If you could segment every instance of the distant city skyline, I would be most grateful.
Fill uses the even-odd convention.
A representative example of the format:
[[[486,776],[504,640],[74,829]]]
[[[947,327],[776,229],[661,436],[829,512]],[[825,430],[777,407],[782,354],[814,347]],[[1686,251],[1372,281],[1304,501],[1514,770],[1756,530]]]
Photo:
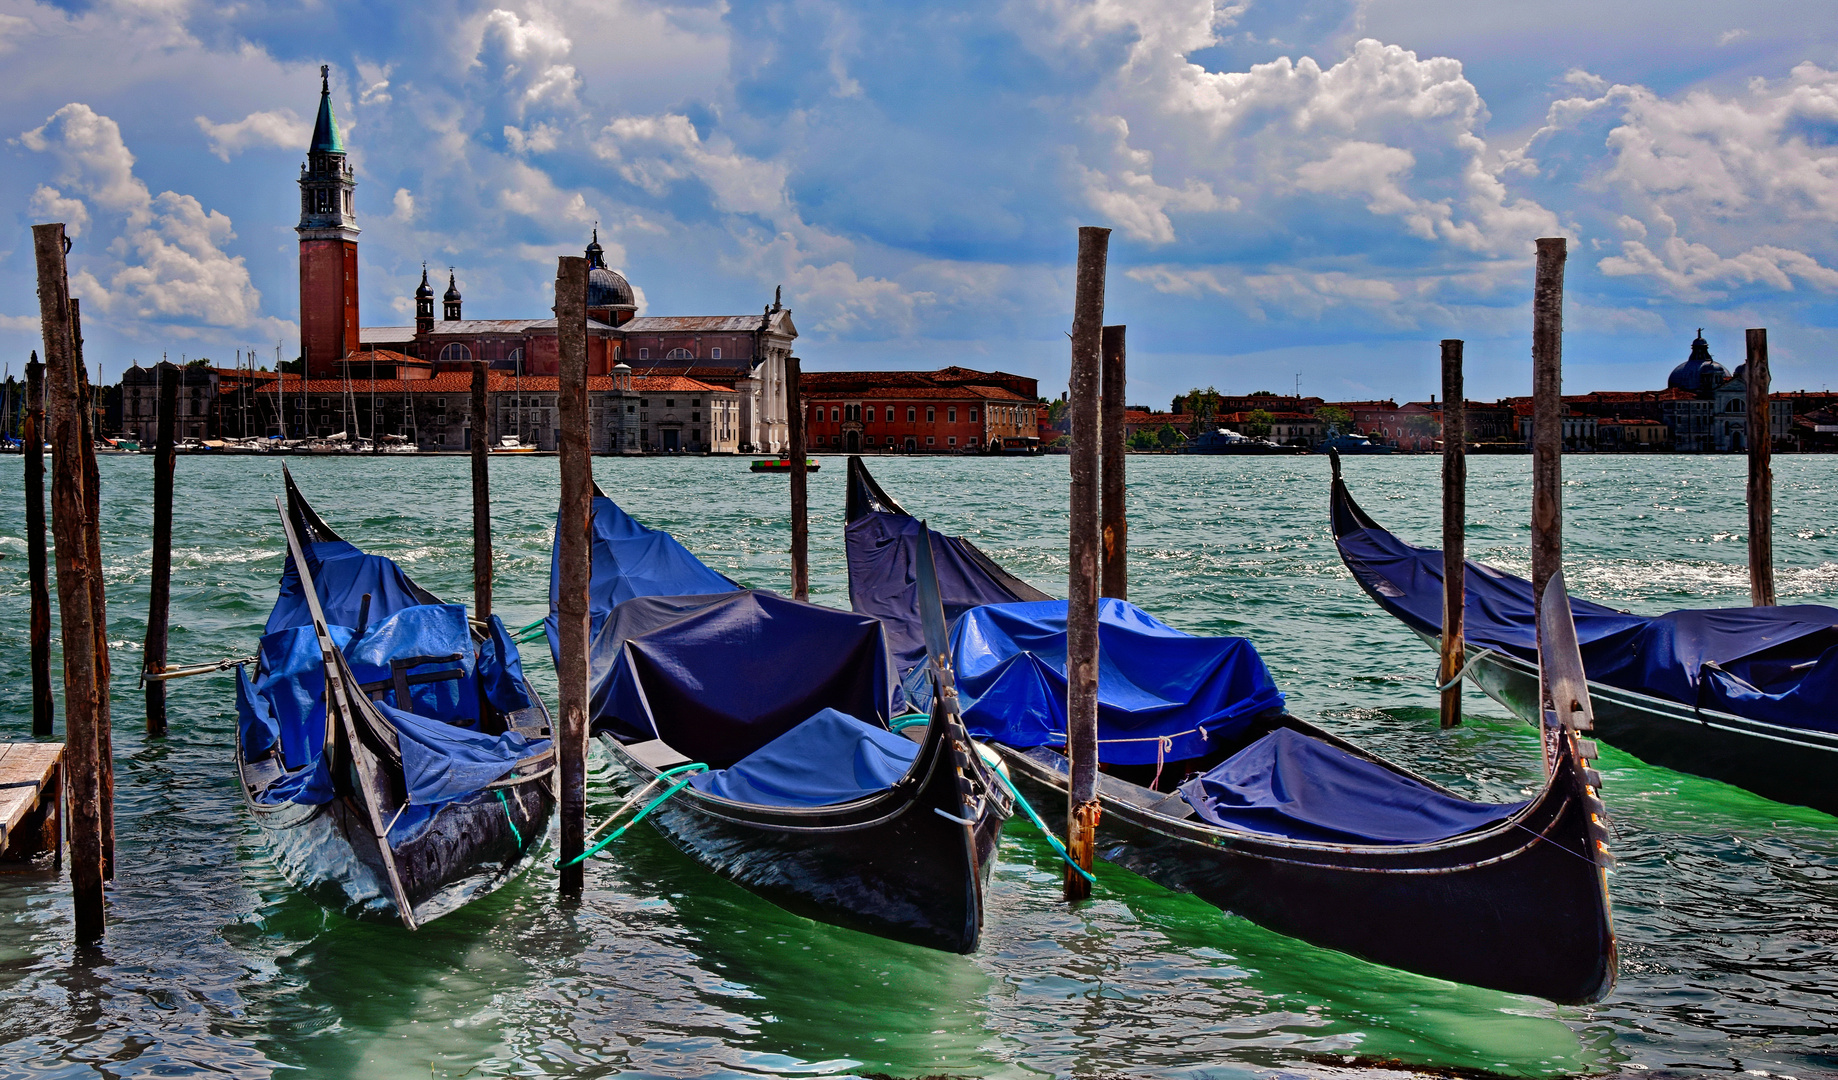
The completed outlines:
[[[10,81],[0,105],[0,193],[13,209],[12,242],[0,244],[0,349],[16,375],[38,337],[28,224],[66,220],[91,361],[112,382],[129,363],[184,353],[229,365],[240,347],[267,363],[298,353],[297,180],[325,65],[354,165],[366,323],[408,324],[422,263],[456,267],[472,318],[519,317],[547,308],[556,264],[597,222],[608,259],[658,311],[756,311],[782,284],[807,369],[934,368],[955,363],[1036,377],[1049,397],[1064,387],[1076,225],[1114,227],[1107,320],[1130,325],[1131,401],[1160,403],[1193,386],[1322,396],[1422,400],[1435,390],[1439,338],[1466,339],[1470,396],[1488,399],[1527,392],[1532,239],[1569,235],[1565,392],[1659,388],[1700,327],[1724,366],[1741,363],[1743,327],[1768,326],[1777,387],[1823,390],[1838,370],[1838,12],[1811,3],[1593,6],[1570,0],[1523,11],[1408,0],[1287,5],[1022,1],[976,15],[940,6],[515,2],[380,8],[338,0],[310,7],[0,1],[0,44]]]

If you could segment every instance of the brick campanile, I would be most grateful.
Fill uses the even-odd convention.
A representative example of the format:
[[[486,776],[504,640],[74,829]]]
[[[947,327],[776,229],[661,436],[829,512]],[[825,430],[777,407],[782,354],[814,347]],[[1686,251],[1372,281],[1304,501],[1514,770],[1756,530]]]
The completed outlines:
[[[300,174],[302,214],[297,230],[300,240],[300,309],[301,347],[308,377],[329,377],[337,374],[336,362],[358,349],[359,322],[357,244],[359,230],[355,222],[354,199],[355,180],[338,131],[329,92],[329,66],[322,66],[322,94],[308,159]]]

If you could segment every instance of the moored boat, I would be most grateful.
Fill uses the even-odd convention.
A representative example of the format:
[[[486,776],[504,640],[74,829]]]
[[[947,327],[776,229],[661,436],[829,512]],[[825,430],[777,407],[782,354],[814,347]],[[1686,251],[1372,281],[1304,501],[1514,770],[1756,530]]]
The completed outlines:
[[[1546,782],[1531,800],[1501,805],[1473,802],[1283,711],[1282,697],[1250,642],[1235,638],[1200,638],[1173,630],[1125,602],[1106,600],[1100,609],[1099,856],[1168,887],[1187,892],[1279,932],[1409,971],[1562,1002],[1599,1000],[1614,984],[1617,958],[1604,873],[1609,865],[1597,779],[1585,761],[1593,752],[1564,717],[1544,735]],[[960,608],[951,642],[966,729],[996,748],[1022,791],[1056,828],[1063,828],[1069,770],[1065,745],[1065,604],[1057,601],[987,604],[982,597],[1017,594],[1012,576],[981,573],[986,556],[956,564],[970,581],[958,590],[940,564],[945,609]],[[847,530],[852,601],[886,621],[917,623],[898,569],[923,536],[942,546],[968,543],[933,533],[900,510],[852,459]]]
[[[289,551],[277,602],[264,631],[254,678],[238,667],[236,760],[242,793],[284,877],[326,906],[360,917],[397,918],[411,930],[499,887],[532,864],[548,833],[555,802],[548,712],[523,677],[517,652],[499,619],[473,623],[462,606],[441,603],[387,558],[365,553],[336,535],[311,509],[284,468],[287,501],[281,517]]]
[[[590,725],[617,762],[647,791],[671,793],[647,818],[660,833],[702,865],[784,908],[812,918],[908,943],[954,952],[973,952],[981,938],[986,884],[1010,798],[988,771],[943,695],[902,734],[892,730],[902,702],[885,633],[878,620],[740,587],[704,566],[664,532],[646,528],[601,495],[594,499],[590,617]]]
[[[789,458],[782,457],[778,458],[758,458],[753,460],[750,465],[750,471],[757,473],[789,473],[791,469],[791,462]],[[816,472],[821,468],[820,464],[815,458],[807,458],[806,465],[806,472]]]
[[[1647,762],[1728,782],[1769,798],[1838,814],[1838,608],[1814,605],[1681,610],[1648,618],[1574,598],[1570,601],[1601,739]],[[1361,587],[1381,608],[1403,622],[1434,650],[1441,635],[1442,552],[1405,543],[1368,516],[1349,493],[1335,460],[1330,509],[1332,529],[1341,557]],[[1469,559],[1465,576],[1464,635],[1470,658],[1465,673],[1479,688],[1522,719],[1538,717],[1536,647],[1530,582]]]

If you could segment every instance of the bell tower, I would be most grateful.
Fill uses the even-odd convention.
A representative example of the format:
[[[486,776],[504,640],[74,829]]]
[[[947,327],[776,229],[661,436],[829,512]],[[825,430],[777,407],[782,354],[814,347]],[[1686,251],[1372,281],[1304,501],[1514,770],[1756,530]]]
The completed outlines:
[[[299,226],[301,346],[307,377],[329,377],[337,374],[336,362],[358,350],[358,301],[357,228],[354,209],[355,174],[347,162],[329,94],[329,65],[322,65],[322,92],[307,162],[303,165],[299,179],[302,210]]]

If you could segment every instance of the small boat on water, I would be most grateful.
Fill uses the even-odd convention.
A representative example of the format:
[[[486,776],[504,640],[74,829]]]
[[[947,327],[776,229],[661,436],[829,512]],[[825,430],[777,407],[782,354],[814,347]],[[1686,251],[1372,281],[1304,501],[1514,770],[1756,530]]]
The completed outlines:
[[[473,622],[462,605],[441,603],[387,558],[365,553],[336,535],[309,506],[284,468],[288,556],[277,601],[261,640],[254,677],[238,666],[236,762],[243,796],[284,876],[326,906],[359,917],[397,918],[410,930],[495,890],[532,864],[547,836],[555,804],[550,715],[524,679],[518,654],[501,621]]]
[[[1341,434],[1336,426],[1330,426],[1326,437],[1313,450],[1317,453],[1359,454],[1390,454],[1394,449],[1390,446],[1378,443],[1365,436],[1354,434]]]
[[[970,743],[947,694],[895,731],[902,701],[885,632],[877,619],[739,587],[698,560],[667,534],[638,523],[601,494],[593,500],[589,675],[591,730],[646,793],[671,793],[647,818],[666,838],[702,865],[788,910],[811,918],[916,945],[962,953],[976,950],[983,926],[985,889],[1011,799]],[[552,583],[550,642],[556,648],[556,591]]]
[[[490,447],[492,453],[511,454],[527,454],[537,452],[537,446],[522,444],[516,435],[506,435],[501,437],[497,445]]]
[[[1680,610],[1646,618],[1575,598],[1570,602],[1601,739],[1650,763],[1731,783],[1769,798],[1838,814],[1838,608],[1815,605]],[[1332,529],[1340,555],[1362,590],[1435,649],[1441,634],[1443,552],[1407,544],[1369,517],[1351,496],[1334,461],[1330,511]],[[1538,718],[1536,653],[1531,582],[1470,559],[1465,576],[1464,635],[1470,658],[1466,675],[1494,700],[1527,721]]]
[[[1219,428],[1214,430],[1200,433],[1198,437],[1179,448],[1178,452],[1184,454],[1215,455],[1286,455],[1305,454],[1309,452],[1307,446],[1282,444],[1263,438],[1254,438],[1226,428]]]
[[[750,465],[750,471],[757,473],[790,473],[792,461],[788,458],[759,458],[753,460]],[[821,468],[820,464],[815,458],[807,458],[806,465],[806,472],[816,472]]]
[[[1107,860],[1290,936],[1405,970],[1560,1002],[1596,1001],[1612,988],[1618,964],[1604,873],[1610,864],[1591,746],[1573,730],[1588,717],[1552,719],[1542,741],[1547,780],[1530,800],[1514,804],[1476,803],[1285,712],[1282,696],[1250,641],[1185,635],[1121,600],[1104,600],[1100,607],[1099,854]],[[1070,768],[1065,755],[1065,608],[1003,571],[967,541],[934,533],[887,497],[857,458],[850,461],[846,534],[852,604],[882,619],[897,642],[923,636],[909,570],[923,540],[936,547],[944,611],[957,613],[950,640],[966,729],[995,748],[1023,793],[1058,828],[1063,828]],[[908,691],[925,681],[906,674]]]

